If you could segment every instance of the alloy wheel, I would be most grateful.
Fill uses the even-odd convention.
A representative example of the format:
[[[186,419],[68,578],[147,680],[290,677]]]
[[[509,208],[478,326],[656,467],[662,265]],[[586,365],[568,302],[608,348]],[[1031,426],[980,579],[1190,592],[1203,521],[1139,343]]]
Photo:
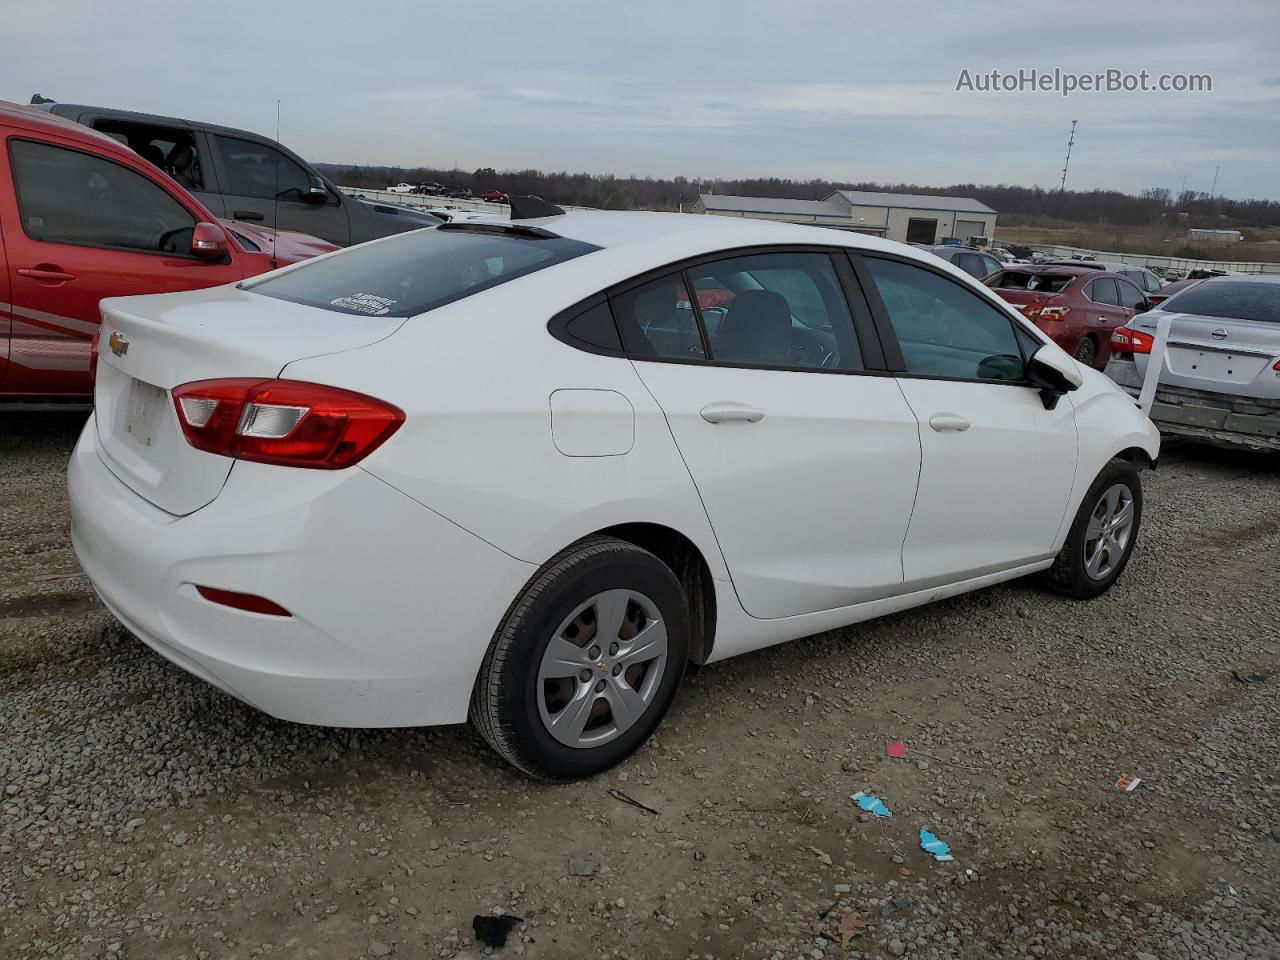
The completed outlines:
[[[638,721],[655,698],[667,665],[667,630],[656,605],[645,595],[630,589],[616,589],[599,592],[580,605],[563,620],[544,649],[537,678],[539,714],[546,729],[559,743],[576,748],[594,748],[615,739]]]
[[[1103,580],[1110,576],[1123,559],[1133,531],[1134,519],[1133,493],[1125,483],[1116,483],[1109,487],[1098,500],[1090,516],[1084,540],[1084,566],[1086,574],[1093,580]]]

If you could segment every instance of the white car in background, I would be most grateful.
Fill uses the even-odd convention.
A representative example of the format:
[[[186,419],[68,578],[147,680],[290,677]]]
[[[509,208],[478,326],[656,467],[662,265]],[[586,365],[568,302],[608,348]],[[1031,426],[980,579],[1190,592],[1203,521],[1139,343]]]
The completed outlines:
[[[402,183],[387,187],[385,192],[406,194],[414,192],[414,188],[412,184]]]
[[[1105,372],[1136,398],[1151,372],[1150,365],[1161,319],[1169,319],[1167,346],[1159,365],[1151,416],[1163,432],[1230,447],[1280,452],[1280,275],[1222,276],[1190,281],[1150,311],[1136,316],[1111,334],[1111,358]]]
[[[758,221],[667,214],[583,212],[515,222],[455,223],[369,243],[239,284],[196,292],[106,301],[95,410],[74,452],[69,473],[75,552],[106,604],[137,637],[186,670],[274,716],[301,723],[361,727],[473,722],[500,755],[531,774],[552,779],[589,775],[623,759],[649,736],[671,704],[688,660],[705,663],[1034,573],[1073,598],[1096,597],[1118,579],[1133,549],[1143,512],[1139,468],[1158,457],[1158,433],[1113,382],[1075,362],[981,284],[934,256],[875,237]]]

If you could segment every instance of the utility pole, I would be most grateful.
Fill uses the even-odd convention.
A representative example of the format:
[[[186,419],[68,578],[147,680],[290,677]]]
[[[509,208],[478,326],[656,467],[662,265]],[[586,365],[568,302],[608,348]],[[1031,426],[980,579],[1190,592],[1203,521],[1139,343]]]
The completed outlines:
[[[1074,141],[1074,135],[1077,123],[1077,120],[1072,120],[1071,130],[1067,147],[1067,152],[1063,170],[1060,191],[1065,191],[1065,185],[1071,152]]]
[[[1215,172],[1210,191],[1210,197],[1216,196],[1216,184],[1217,184],[1220,165],[1215,165]]]

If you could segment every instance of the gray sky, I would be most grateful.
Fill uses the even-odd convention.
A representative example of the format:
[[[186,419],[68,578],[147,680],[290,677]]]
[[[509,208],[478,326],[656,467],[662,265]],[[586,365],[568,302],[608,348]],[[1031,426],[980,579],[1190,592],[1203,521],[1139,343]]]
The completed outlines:
[[[495,0],[487,4],[241,0],[196,4],[140,0],[6,0],[0,51],[0,97],[26,103],[33,91],[56,99],[179,115],[272,134],[277,97],[283,101],[282,140],[312,161],[565,170],[706,177],[769,176],[941,184],[967,182],[1057,186],[1071,119],[1080,120],[1067,186],[1135,191],[1151,186],[1208,191],[1220,163],[1219,194],[1280,199],[1280,7],[1274,0],[1184,5],[1167,2],[852,3],[823,0],[649,0],[645,3],[568,0]],[[961,69],[974,73],[1056,68],[1082,74],[1108,70],[1212,74],[1212,93],[957,93]]]

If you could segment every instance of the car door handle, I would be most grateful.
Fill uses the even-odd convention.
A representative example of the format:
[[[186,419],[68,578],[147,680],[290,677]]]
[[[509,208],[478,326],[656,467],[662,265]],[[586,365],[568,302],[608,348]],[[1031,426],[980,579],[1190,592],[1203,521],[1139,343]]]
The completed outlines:
[[[60,267],[49,264],[42,264],[32,268],[19,268],[16,272],[21,276],[30,278],[45,283],[60,283],[75,280],[76,275],[63,271]]]
[[[961,416],[949,413],[939,413],[932,416],[929,420],[930,427],[937,432],[963,432],[969,429],[971,423]]]
[[[728,421],[744,421],[754,423],[758,422],[764,418],[764,412],[745,404],[733,402],[716,402],[703,407],[700,412],[701,417],[709,423],[716,424]]]
[[[244,210],[234,210],[232,218],[245,221],[264,221],[264,215],[259,212]]]

